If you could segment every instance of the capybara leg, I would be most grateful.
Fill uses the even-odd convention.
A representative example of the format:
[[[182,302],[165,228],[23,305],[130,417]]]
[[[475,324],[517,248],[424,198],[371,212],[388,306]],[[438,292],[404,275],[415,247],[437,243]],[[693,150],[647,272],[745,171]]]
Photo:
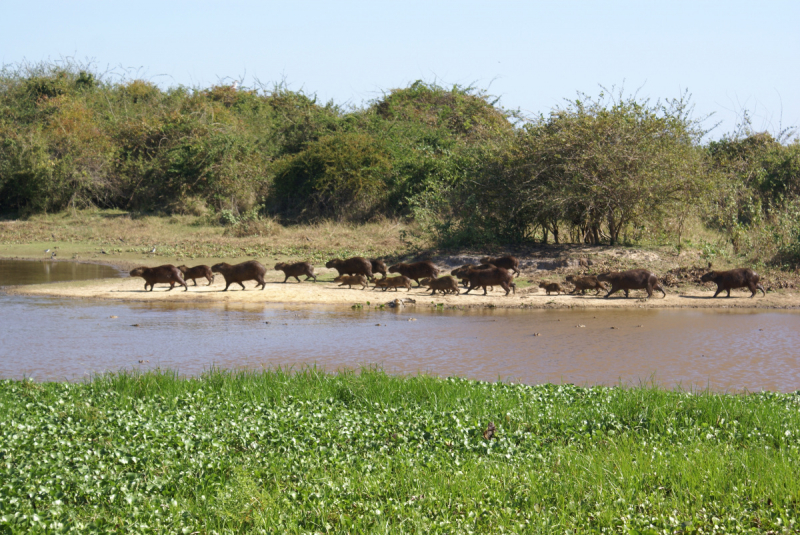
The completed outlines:
[[[231,283],[226,281],[226,285],[224,290],[222,291],[228,291],[228,289]]]
[[[503,282],[502,281],[501,286],[506,292],[506,297],[510,292],[510,287],[507,283]]]
[[[246,290],[246,288],[244,284],[242,283],[244,282],[238,282],[238,283],[242,288],[242,290]]]
[[[612,287],[606,295],[605,298],[608,298],[613,294],[618,291],[619,291],[619,288],[615,288],[612,284]]]
[[[299,283],[302,281],[298,278],[300,277],[295,276],[294,277],[297,281]]]
[[[266,283],[263,277],[259,279],[258,282],[257,287],[260,283],[261,287],[261,290],[264,290],[266,285]]]
[[[730,296],[730,288],[727,289],[727,293],[726,297],[729,298]]]
[[[714,298],[716,298],[723,290],[724,289],[720,286],[719,285],[713,297]]]
[[[174,288],[175,282],[170,282],[170,286],[167,291],[171,291]]]
[[[759,283],[757,285],[756,283],[756,288],[762,291],[763,296],[765,297],[766,295],[764,287]],[[755,295],[755,291],[754,289],[754,293]]]
[[[206,277],[208,281],[209,281],[208,286],[212,285],[212,284],[214,281],[214,275],[211,275],[213,276],[209,279],[210,278]]]
[[[286,279],[282,282],[285,283],[288,281],[289,275],[286,275],[285,278]]]

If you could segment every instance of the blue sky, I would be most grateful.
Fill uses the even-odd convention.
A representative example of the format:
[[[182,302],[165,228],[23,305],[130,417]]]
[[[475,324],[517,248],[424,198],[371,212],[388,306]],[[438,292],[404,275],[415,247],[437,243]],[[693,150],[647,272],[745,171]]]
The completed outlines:
[[[164,86],[175,85],[203,86],[242,78],[244,85],[285,81],[291,88],[317,94],[321,100],[356,106],[418,79],[475,86],[501,97],[501,104],[530,114],[545,113],[580,91],[596,95],[600,86],[621,86],[653,99],[677,97],[686,88],[693,96],[697,115],[716,114],[706,125],[721,121],[712,138],[733,130],[744,109],[750,111],[756,129],[777,132],[781,126],[800,125],[800,1],[591,2],[355,1],[255,2],[244,1],[106,2],[2,1],[0,28],[0,62],[7,64],[69,57],[93,61],[99,70],[126,71]]]

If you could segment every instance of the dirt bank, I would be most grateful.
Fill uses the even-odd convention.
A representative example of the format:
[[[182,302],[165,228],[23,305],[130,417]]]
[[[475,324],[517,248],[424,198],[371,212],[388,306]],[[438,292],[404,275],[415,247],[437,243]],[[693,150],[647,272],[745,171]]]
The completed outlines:
[[[188,292],[179,287],[169,292],[166,285],[157,285],[153,292],[143,291],[144,281],[139,278],[105,279],[100,280],[14,287],[6,291],[19,294],[114,300],[202,302],[252,302],[354,305],[375,306],[395,300],[413,299],[415,307],[441,303],[444,307],[551,308],[614,308],[629,307],[652,308],[800,308],[800,294],[794,291],[770,292],[764,297],[749,298],[749,291],[733,290],[731,298],[712,298],[713,291],[700,288],[669,291],[666,298],[655,297],[648,300],[644,291],[634,291],[628,299],[615,295],[608,299],[591,295],[546,295],[545,291],[532,286],[518,290],[516,294],[507,296],[499,288],[485,296],[479,291],[464,295],[431,296],[429,291],[415,287],[408,291],[352,290],[330,282],[283,283],[276,277],[270,277],[264,291],[254,289],[254,281],[246,282],[247,290],[233,289],[223,293],[223,278],[219,276],[212,286],[189,286]]]

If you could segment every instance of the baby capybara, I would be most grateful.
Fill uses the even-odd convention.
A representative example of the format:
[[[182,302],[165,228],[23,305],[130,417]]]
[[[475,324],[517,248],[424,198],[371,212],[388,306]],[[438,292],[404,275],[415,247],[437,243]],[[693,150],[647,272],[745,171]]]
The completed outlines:
[[[487,295],[487,287],[491,286],[500,285],[506,292],[506,296],[513,288],[514,294],[516,289],[516,285],[513,281],[513,276],[505,268],[494,267],[489,269],[481,270],[472,269],[468,270],[467,276],[470,285],[465,294],[476,288],[483,287],[484,291],[483,295]]]
[[[233,265],[226,263],[218,263],[211,267],[213,273],[221,273],[225,279],[226,285],[223,291],[227,291],[229,286],[234,283],[239,284],[244,291],[245,287],[242,282],[252,280],[258,281],[256,286],[260,285],[263,291],[266,284],[264,277],[266,269],[259,261],[252,260]]]
[[[370,279],[373,279],[372,266],[371,262],[362,257],[354,257],[343,260],[341,259],[335,259],[331,260],[326,263],[326,268],[332,268],[336,269],[339,275],[356,275],[361,274]]]
[[[382,260],[376,259],[372,259],[370,260],[373,277],[378,273],[382,273],[384,279],[387,275],[387,269],[385,264]]]
[[[398,273],[415,281],[420,287],[420,278],[436,278],[439,271],[430,261],[419,261],[421,262],[409,263],[399,263],[389,267],[388,272],[391,273]]]
[[[538,286],[546,290],[546,295],[550,295],[551,292],[556,292],[558,296],[563,290],[559,283],[554,283],[540,282]]]
[[[579,291],[584,295],[586,290],[590,290],[594,289],[598,291],[594,295],[598,295],[600,291],[605,291],[606,287],[602,282],[598,281],[596,276],[591,276],[577,277],[573,275],[567,275],[566,280],[574,285],[574,290],[570,293],[574,294]]]
[[[497,267],[503,268],[507,270],[512,271],[517,275],[521,274],[518,268],[519,262],[517,258],[510,255],[494,258],[488,256],[480,259],[480,262],[486,264],[491,264]]]
[[[175,284],[181,284],[188,292],[188,286],[185,282],[179,269],[172,265],[168,264],[152,268],[146,267],[138,267],[130,271],[130,276],[135,277],[141,277],[145,279],[145,291],[149,285],[152,292],[155,283],[167,283],[171,285],[167,291],[173,290]]]
[[[436,279],[426,278],[421,281],[421,286],[426,286],[431,289],[431,295],[435,295],[436,291],[441,291],[442,294],[451,293],[460,294],[457,281],[452,275],[446,275]]]
[[[389,288],[394,288],[396,292],[399,287],[406,287],[409,292],[411,288],[411,280],[407,277],[400,275],[393,277],[388,277],[375,281],[375,288],[382,288],[383,291],[385,291]]]
[[[666,293],[660,285],[656,276],[651,272],[645,269],[634,269],[621,272],[611,272],[603,273],[597,276],[597,281],[610,282],[611,288],[605,298],[620,290],[624,291],[626,298],[629,297],[629,290],[640,289],[646,289],[648,298],[652,297],[654,289],[661,291],[664,297],[666,297]]]
[[[196,278],[206,278],[208,281],[208,285],[212,284],[214,280],[214,276],[209,266],[205,265],[200,265],[190,268],[184,265],[178,266],[178,268],[181,272],[185,281],[192,280],[197,287]]]
[[[349,285],[347,286],[352,290],[352,285],[356,284],[360,284],[362,286],[362,290],[367,287],[367,280],[366,276],[362,274],[356,275],[341,275],[335,278],[332,282],[340,282],[339,286]]]
[[[713,297],[715,297],[723,291],[727,291],[727,297],[730,297],[730,289],[746,287],[751,291],[751,298],[755,296],[759,289],[765,297],[765,288],[759,283],[760,277],[756,272],[748,268],[737,268],[726,271],[711,271],[703,275],[700,280],[704,283],[709,282],[713,282],[717,284],[717,289]]]
[[[285,280],[282,282],[286,283],[289,277],[294,277],[299,282],[301,282],[298,276],[306,276],[306,281],[313,278],[315,283],[317,281],[313,266],[307,262],[299,262],[291,264],[279,262],[275,264],[274,269],[277,271],[283,271],[285,274]]]

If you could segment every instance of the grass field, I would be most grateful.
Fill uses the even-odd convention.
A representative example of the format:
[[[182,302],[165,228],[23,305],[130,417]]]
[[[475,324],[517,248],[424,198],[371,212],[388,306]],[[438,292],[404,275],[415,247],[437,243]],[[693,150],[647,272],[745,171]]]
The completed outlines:
[[[83,384],[0,381],[0,532],[301,533],[574,533],[788,533],[797,531],[800,499],[800,396],[766,393],[735,395],[705,392],[673,392],[646,385],[631,389],[561,385],[531,386],[426,377],[391,377],[376,369],[330,376],[309,368],[292,373],[211,371],[200,378],[183,379],[170,372],[130,373],[102,376]],[[497,430],[487,439],[490,421]]]

